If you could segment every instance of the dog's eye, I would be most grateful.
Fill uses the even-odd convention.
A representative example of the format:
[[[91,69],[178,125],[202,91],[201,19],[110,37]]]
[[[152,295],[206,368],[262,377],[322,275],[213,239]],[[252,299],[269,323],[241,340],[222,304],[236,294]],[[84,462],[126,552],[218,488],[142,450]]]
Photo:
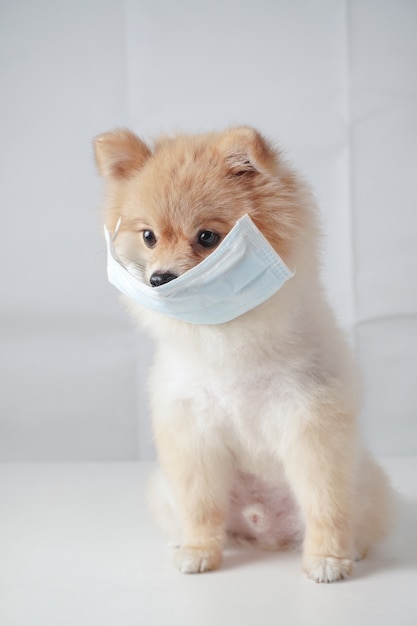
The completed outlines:
[[[144,230],[143,233],[143,239],[147,247],[151,248],[155,246],[157,241],[154,232],[151,230]]]
[[[214,247],[218,243],[220,239],[220,235],[212,231],[208,230],[203,230],[198,235],[198,242],[202,247],[207,248]]]

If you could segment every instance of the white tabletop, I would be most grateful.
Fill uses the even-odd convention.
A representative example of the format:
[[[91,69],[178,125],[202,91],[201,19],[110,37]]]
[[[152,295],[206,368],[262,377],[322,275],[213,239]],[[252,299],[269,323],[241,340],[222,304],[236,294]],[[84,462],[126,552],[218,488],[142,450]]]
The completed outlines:
[[[388,459],[384,464],[403,500],[399,522],[392,538],[355,567],[352,579],[331,585],[318,585],[305,578],[300,569],[300,555],[242,549],[226,553],[222,569],[213,573],[189,576],[179,574],[172,568],[165,539],[151,521],[146,504],[146,485],[151,469],[150,464],[0,464],[0,626],[265,626],[342,625],[415,626],[417,622],[417,459]]]

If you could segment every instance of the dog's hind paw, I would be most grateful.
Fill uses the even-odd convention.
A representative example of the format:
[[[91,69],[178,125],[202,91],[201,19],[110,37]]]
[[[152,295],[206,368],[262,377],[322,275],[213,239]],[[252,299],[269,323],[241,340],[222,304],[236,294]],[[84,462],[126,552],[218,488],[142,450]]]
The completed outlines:
[[[222,558],[221,550],[211,548],[182,546],[175,551],[174,564],[181,573],[190,574],[201,573],[217,569],[220,565]]]
[[[316,582],[325,583],[334,582],[338,580],[348,578],[351,572],[352,566],[352,561],[347,558],[341,558],[329,556],[308,556],[304,558],[303,564],[303,568],[307,576]]]

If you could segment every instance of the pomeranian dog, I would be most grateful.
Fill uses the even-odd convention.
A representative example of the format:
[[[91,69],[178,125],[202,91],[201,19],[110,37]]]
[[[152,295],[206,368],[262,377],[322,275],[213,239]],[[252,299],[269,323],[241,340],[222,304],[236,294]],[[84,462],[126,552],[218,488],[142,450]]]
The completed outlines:
[[[319,232],[315,202],[307,186],[282,157],[256,130],[242,125],[219,133],[159,138],[151,148],[129,130],[114,130],[95,139],[95,153],[98,169],[105,182],[105,225],[111,234],[117,258],[147,290],[170,288],[215,253],[245,214],[292,272],[283,285],[265,300],[229,320],[204,323],[205,319],[189,322],[126,297],[132,315],[156,340],[156,355],[150,382],[153,430],[162,473],[153,483],[153,507],[165,529],[180,529],[181,537],[173,559],[180,572],[195,573],[219,568],[227,536],[271,549],[302,545],[304,572],[316,582],[331,582],[349,576],[353,561],[363,557],[372,543],[383,538],[389,529],[392,505],[391,491],[384,473],[361,444],[357,422],[359,386],[354,360],[324,295],[319,273]],[[227,278],[220,268],[216,289],[222,295]],[[198,293],[189,302],[190,308],[199,308]],[[258,287],[255,278],[250,289]]]

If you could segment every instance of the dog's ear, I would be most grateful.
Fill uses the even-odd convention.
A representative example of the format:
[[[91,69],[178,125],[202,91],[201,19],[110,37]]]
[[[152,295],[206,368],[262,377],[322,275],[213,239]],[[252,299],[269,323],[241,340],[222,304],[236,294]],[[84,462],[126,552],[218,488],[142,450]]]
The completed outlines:
[[[228,129],[220,138],[219,143],[220,150],[224,156],[227,168],[233,173],[237,175],[249,174],[256,172],[270,172],[274,171],[277,157],[277,153],[263,137],[260,133],[253,128],[248,126],[241,126]]]
[[[95,138],[94,143],[95,158],[98,169],[103,178],[115,180],[128,178],[135,172],[141,169],[151,154],[151,152],[147,145],[142,141],[133,133],[128,130],[122,129],[106,132]]]

